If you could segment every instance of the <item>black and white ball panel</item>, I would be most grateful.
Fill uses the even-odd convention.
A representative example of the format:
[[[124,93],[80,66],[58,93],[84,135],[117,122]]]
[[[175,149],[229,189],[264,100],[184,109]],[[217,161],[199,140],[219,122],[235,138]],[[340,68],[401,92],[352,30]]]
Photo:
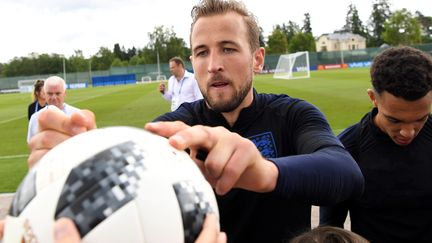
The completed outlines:
[[[125,127],[111,127],[91,131],[74,137],[59,145],[48,153],[27,175],[17,192],[10,210],[10,216],[25,218],[37,238],[38,242],[53,242],[52,233],[54,219],[66,216],[74,221],[83,237],[83,242],[146,242],[150,243],[165,242],[194,242],[200,231],[206,214],[210,212],[218,213],[216,200],[212,189],[205,179],[196,165],[185,152],[177,150],[170,146],[166,139],[140,129]]]

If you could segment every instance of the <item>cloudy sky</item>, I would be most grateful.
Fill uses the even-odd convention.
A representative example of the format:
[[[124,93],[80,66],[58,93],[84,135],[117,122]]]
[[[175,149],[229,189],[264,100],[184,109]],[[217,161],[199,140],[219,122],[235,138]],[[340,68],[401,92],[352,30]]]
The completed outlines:
[[[191,20],[190,11],[192,7],[199,0],[124,0],[120,1],[104,0],[0,0],[0,62],[5,63],[16,57],[27,56],[30,52],[63,54],[68,57],[74,54],[74,50],[82,50],[86,58],[93,55],[103,46],[112,49],[116,42],[127,49],[132,47],[143,48],[148,42],[148,33],[153,32],[155,26],[173,27],[178,37],[182,38],[188,43],[189,28]],[[290,20],[302,26],[305,13],[310,13],[313,33],[318,36],[324,33],[330,33],[344,25],[345,17],[348,10],[348,6],[351,2],[357,7],[361,20],[366,23],[370,15],[373,0],[333,0],[327,1],[305,0],[290,1],[284,0],[244,0],[248,8],[257,16],[260,26],[264,29],[265,35],[269,35],[276,24],[286,23]],[[432,8],[428,0],[389,0],[392,11],[405,8],[414,13],[417,9],[427,16],[432,16]]]

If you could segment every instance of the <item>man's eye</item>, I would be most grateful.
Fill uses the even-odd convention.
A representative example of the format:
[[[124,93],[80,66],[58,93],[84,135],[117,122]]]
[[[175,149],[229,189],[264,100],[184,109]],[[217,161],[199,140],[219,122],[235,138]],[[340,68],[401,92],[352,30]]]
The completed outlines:
[[[390,123],[396,124],[400,122],[399,120],[392,119],[388,119]]]
[[[207,53],[207,51],[198,51],[195,56],[200,57],[201,56],[205,56]]]
[[[234,49],[230,48],[225,48],[222,50],[226,53],[230,53],[234,52]]]

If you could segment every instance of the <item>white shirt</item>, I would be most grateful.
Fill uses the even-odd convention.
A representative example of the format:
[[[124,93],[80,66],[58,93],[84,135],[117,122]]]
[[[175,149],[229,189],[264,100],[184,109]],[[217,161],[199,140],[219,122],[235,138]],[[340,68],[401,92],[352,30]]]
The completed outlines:
[[[168,83],[168,89],[163,95],[164,98],[171,101],[171,111],[175,111],[182,103],[187,102],[192,102],[203,98],[203,97],[199,89],[198,83],[195,79],[193,74],[186,70],[183,78],[179,80],[173,75],[169,78]]]
[[[32,137],[36,134],[38,133],[38,118],[41,112],[45,111],[46,110],[53,106],[47,105],[47,106],[35,113],[31,116],[28,127],[27,142],[29,142]],[[63,106],[63,111],[65,114],[70,116],[73,113],[80,110],[80,109],[77,108],[66,104],[65,102]]]

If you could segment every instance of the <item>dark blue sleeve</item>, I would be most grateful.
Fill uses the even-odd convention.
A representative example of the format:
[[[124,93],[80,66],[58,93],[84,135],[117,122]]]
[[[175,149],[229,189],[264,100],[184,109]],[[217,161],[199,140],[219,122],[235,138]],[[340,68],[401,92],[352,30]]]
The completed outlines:
[[[274,192],[282,196],[303,202],[307,202],[316,205],[331,205],[353,198],[358,198],[362,194],[364,183],[364,178],[357,164],[347,151],[343,148],[338,146],[331,146],[319,149],[313,153],[270,159],[275,163],[279,170],[279,174]]]
[[[349,209],[349,201],[345,201],[337,204],[336,205],[320,207],[320,225],[328,225],[343,228]],[[341,133],[340,133],[338,137],[345,147],[354,158],[356,158],[358,154],[358,147],[360,132],[360,123],[358,123],[352,126],[351,126],[345,130]]]

